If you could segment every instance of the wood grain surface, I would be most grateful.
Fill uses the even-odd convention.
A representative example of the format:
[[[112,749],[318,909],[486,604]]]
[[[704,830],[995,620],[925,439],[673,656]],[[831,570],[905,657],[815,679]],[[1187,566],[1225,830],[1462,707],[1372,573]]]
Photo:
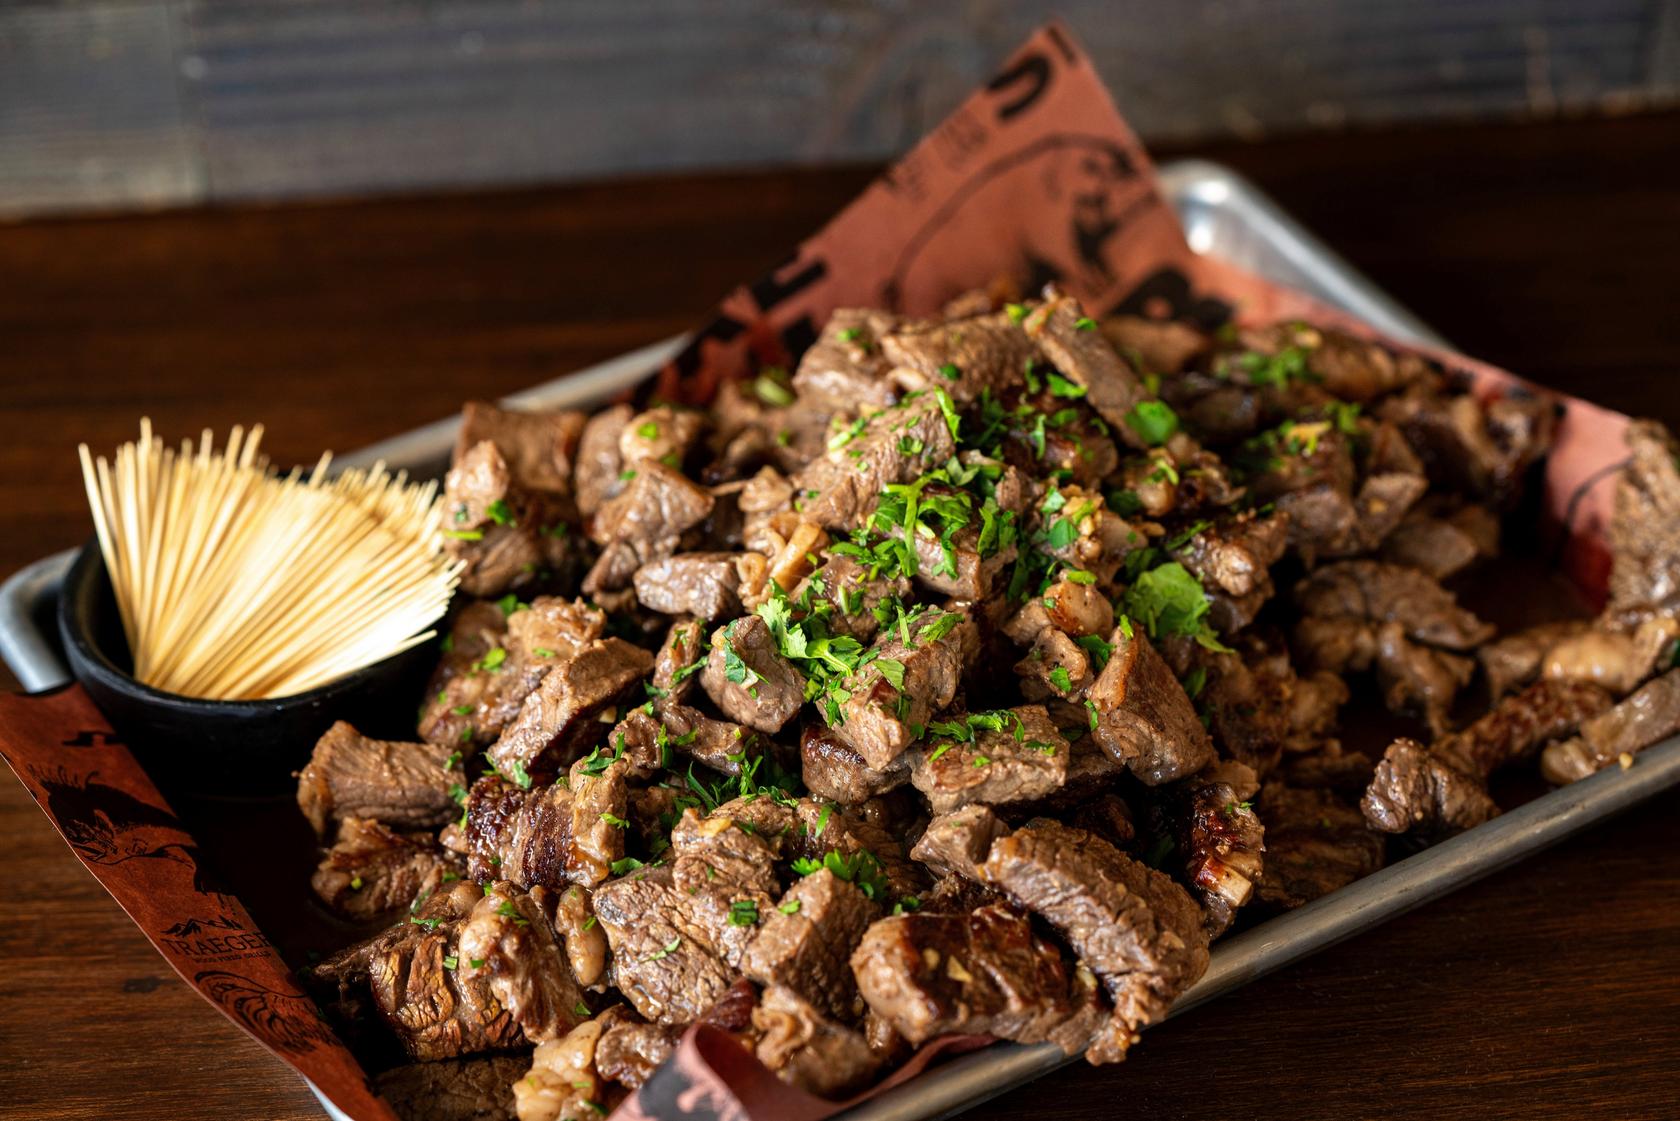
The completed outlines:
[[[685,328],[730,284],[771,264],[867,180],[864,169],[694,178],[510,194],[26,224],[0,230],[0,576],[88,534],[72,449],[77,439],[108,447],[130,435],[140,412],[174,432],[262,419],[277,457],[311,459],[321,446],[348,448],[451,412],[463,397],[501,394]],[[1121,1068],[1071,1069],[974,1111],[973,1118],[1674,1118],[1680,1093],[1680,873],[1670,858],[1672,798],[1625,815],[1572,842],[1157,1029]],[[1680,115],[1611,122],[1405,131],[1202,151],[1241,168],[1354,262],[1465,349],[1545,383],[1680,425],[1680,345],[1672,302],[1680,276]],[[0,1118],[318,1118],[306,1088],[185,988],[67,851],[16,782],[0,779],[0,840],[12,883],[0,920]]]
[[[899,0],[392,0],[348,4],[289,0],[38,0],[0,4],[0,215],[578,181],[610,175],[882,159],[899,152],[990,76],[1015,45],[1054,14],[1087,49],[1131,123],[1148,139],[1245,137],[1396,122],[1614,112],[1680,103],[1680,0],[1288,0],[1057,0],[943,0],[912,4]]]

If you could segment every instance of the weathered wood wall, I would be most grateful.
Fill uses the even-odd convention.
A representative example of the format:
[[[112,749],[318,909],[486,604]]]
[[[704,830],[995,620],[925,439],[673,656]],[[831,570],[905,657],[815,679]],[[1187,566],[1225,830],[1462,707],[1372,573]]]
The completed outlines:
[[[1123,109],[1146,137],[1239,136],[1410,120],[1633,109],[1680,97],[1680,0],[1066,0],[1054,5],[1008,0],[16,0],[0,10],[0,214],[575,179],[653,170],[884,158],[906,146],[988,73],[1017,41],[1051,14],[1063,16],[1109,80]]]

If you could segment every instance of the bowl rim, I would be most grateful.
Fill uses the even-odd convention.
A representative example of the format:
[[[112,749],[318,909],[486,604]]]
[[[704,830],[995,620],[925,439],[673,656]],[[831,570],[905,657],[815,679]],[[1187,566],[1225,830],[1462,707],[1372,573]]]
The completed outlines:
[[[203,699],[166,691],[147,685],[119,667],[75,613],[72,602],[103,593],[114,595],[97,536],[85,541],[63,578],[57,603],[57,622],[73,676],[94,678],[100,686],[126,694],[146,703],[188,714],[212,708],[233,716],[272,716],[277,709],[300,708],[336,700],[424,646],[420,644],[359,668],[329,682],[306,691],[279,697],[242,700]]]

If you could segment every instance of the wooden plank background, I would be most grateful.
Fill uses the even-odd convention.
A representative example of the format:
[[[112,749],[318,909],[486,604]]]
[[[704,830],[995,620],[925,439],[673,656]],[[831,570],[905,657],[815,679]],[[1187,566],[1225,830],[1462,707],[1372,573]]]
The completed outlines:
[[[26,0],[0,8],[0,215],[593,179],[649,171],[878,160],[902,150],[989,73],[1012,46],[1052,13],[1064,18],[1095,59],[1126,113],[1148,140],[1199,140],[1427,120],[1628,111],[1675,102],[1680,92],[1680,0],[1066,0],[1054,5],[1005,0]]]

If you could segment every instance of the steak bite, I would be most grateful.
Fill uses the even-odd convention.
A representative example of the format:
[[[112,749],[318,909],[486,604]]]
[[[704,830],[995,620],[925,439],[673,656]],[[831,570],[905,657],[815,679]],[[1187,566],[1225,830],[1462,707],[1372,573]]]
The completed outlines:
[[[1498,766],[1529,756],[1547,742],[1569,734],[1584,721],[1609,707],[1612,698],[1597,686],[1579,682],[1541,681],[1500,700],[1490,712],[1460,732],[1436,740],[1428,749],[1404,737],[1391,744],[1378,765],[1360,806],[1371,827],[1387,833],[1415,832],[1429,838],[1452,835],[1490,819],[1500,811],[1486,791],[1487,779]]]
[[[1282,324],[1242,332],[1239,339],[1246,348],[1275,356],[1288,346],[1304,351],[1306,369],[1319,380],[1324,390],[1337,398],[1364,403],[1414,385],[1432,385],[1435,379],[1435,370],[1427,359],[1405,351],[1394,351],[1384,346],[1338,330],[1291,324]]]
[[[590,522],[590,538],[603,546],[621,543],[631,544],[645,561],[672,547],[681,534],[702,522],[712,511],[715,500],[709,491],[689,479],[678,470],[656,461],[643,461],[636,466],[623,491],[603,503]]]
[[[1208,352],[1212,343],[1211,337],[1190,324],[1174,320],[1160,320],[1128,315],[1118,315],[1102,319],[1100,329],[1111,345],[1137,369],[1160,375],[1181,373],[1193,360]]]
[[[1528,468],[1550,449],[1558,406],[1552,397],[1530,393],[1514,394],[1485,403],[1468,393],[1444,394],[1423,381],[1379,403],[1376,415],[1397,425],[1426,466],[1430,480],[1454,491],[1505,506],[1514,500]]]
[[[830,1019],[787,986],[773,985],[766,989],[752,1012],[752,1026],[758,1038],[753,1051],[761,1063],[783,1081],[821,1098],[839,1098],[865,1086],[880,1069],[881,1062],[861,1032]]]
[[[1400,623],[1391,621],[1377,626],[1374,633],[1375,646],[1373,659],[1385,706],[1393,713],[1415,715],[1424,719],[1433,733],[1440,734],[1447,730],[1447,716],[1454,699],[1470,680],[1474,671],[1474,661],[1468,657],[1416,644],[1407,639]]]
[[[654,687],[661,692],[661,699],[673,704],[682,704],[694,688],[694,676],[704,664],[706,653],[706,629],[702,620],[680,619],[671,624],[664,641],[655,658],[652,680]]]
[[[636,570],[634,580],[637,597],[645,608],[667,614],[696,616],[709,620],[738,615],[742,608],[740,590],[743,577],[739,562],[742,554],[723,552],[698,552],[681,554],[649,562]]]
[[[1042,705],[1029,705],[985,715],[992,720],[976,728],[971,719],[960,717],[928,726],[929,741],[912,752],[911,782],[924,794],[933,812],[939,815],[972,803],[999,805],[1037,800],[1053,793],[1065,782],[1070,764],[1070,747]]]
[[[1628,627],[1650,616],[1680,617],[1680,468],[1676,462],[1677,449],[1674,439],[1661,424],[1649,420],[1632,422],[1624,437],[1632,456],[1617,480],[1613,512],[1608,534],[1612,558],[1606,619]]]
[[[1149,786],[1159,785],[1194,773],[1214,761],[1214,748],[1182,685],[1139,628],[1116,627],[1110,638],[1113,649],[1105,668],[1087,690],[1086,699],[1094,707],[1097,723],[1092,735],[1101,748]]]
[[[628,826],[628,776],[632,764],[626,759],[603,760],[585,757],[572,765],[566,785],[571,793],[571,822],[565,856],[566,876],[570,882],[593,886],[607,880],[613,865],[625,856],[625,831]]]
[[[668,405],[657,405],[630,418],[619,436],[620,455],[625,464],[636,465],[643,461],[657,461],[679,468],[706,428],[706,419],[700,412]]]
[[[935,713],[951,703],[957,692],[964,671],[978,649],[978,633],[966,610],[926,613],[902,628],[896,627],[879,635],[859,665],[841,684],[847,699],[840,701],[837,723],[832,713],[824,713],[832,728],[846,739],[870,768],[884,772],[908,748]],[[904,639],[903,629],[910,630],[909,642]]]
[[[451,557],[463,563],[460,588],[469,595],[490,596],[535,582],[545,569],[559,570],[568,567],[576,549],[567,523],[573,508],[565,493],[547,493],[524,486],[495,443],[484,439],[459,453],[445,479],[445,548]]]
[[[1455,598],[1437,582],[1418,570],[1367,560],[1352,560],[1322,566],[1296,585],[1294,599],[1305,613],[1324,618],[1352,618],[1375,622],[1399,622],[1407,639],[1452,650],[1468,650],[1490,639],[1495,629],[1458,605]]]
[[[1069,1055],[1082,1051],[1104,1018],[1090,971],[1067,960],[1060,949],[1035,933],[1028,917],[1004,904],[990,904],[968,912],[910,913],[883,918],[869,927],[850,961],[860,991],[872,1011],[914,1046],[945,1034],[983,1034],[1022,1043],[1055,1042]]]
[[[806,678],[778,650],[776,641],[764,619],[755,614],[738,618],[712,634],[710,653],[700,675],[701,686],[719,709],[733,720],[767,734],[775,734],[804,705]]]
[[[624,698],[653,668],[651,653],[614,636],[581,644],[569,659],[554,666],[522,704],[518,715],[486,753],[496,769],[516,779],[522,774],[540,778],[554,775],[605,730],[597,718],[605,710]]]
[[[519,713],[522,704],[554,666],[575,656],[580,646],[602,635],[607,617],[600,609],[580,601],[542,595],[526,605],[509,598],[496,605],[482,604],[504,618],[504,634],[465,665],[459,665],[440,691],[430,696],[421,718],[421,736],[429,742],[456,746],[492,744]],[[446,662],[457,657],[456,649],[446,655]]]
[[[508,616],[495,602],[470,601],[454,615],[448,635],[442,645],[443,653],[428,682],[419,722],[420,738],[428,742],[454,744],[475,739],[478,733],[472,715],[485,701],[497,679],[477,671],[481,662],[491,649],[504,645]],[[497,733],[493,731],[485,742],[490,742]]]
[[[902,325],[881,339],[883,353],[895,369],[893,377],[915,390],[943,388],[959,406],[971,403],[989,391],[995,398],[1008,388],[1021,383],[1025,366],[1038,356],[1038,349],[1016,321],[1003,312],[990,312],[960,319]]]
[[[1422,571],[1375,561],[1355,560],[1322,566],[1296,585],[1295,600],[1305,613],[1294,625],[1294,648],[1311,670],[1341,674],[1375,668],[1387,707],[1393,712],[1420,714],[1436,734],[1446,731],[1448,711],[1455,697],[1474,673],[1474,661],[1453,651],[1471,650],[1493,636],[1493,627],[1459,606],[1451,593]]]
[[[582,993],[566,959],[563,942],[553,927],[544,906],[544,889],[539,887],[528,893],[506,880],[489,885],[484,896],[462,922],[458,934],[455,973],[469,985],[481,978],[502,1010],[513,1019],[525,1040],[536,1043],[559,1038],[588,1017]]]
[[[1483,505],[1466,505],[1449,512],[1440,510],[1437,505],[1420,503],[1419,507],[1412,509],[1381,545],[1381,558],[1385,562],[1418,569],[1438,580],[1443,580],[1498,552],[1499,524],[1496,516]]]
[[[1625,767],[1631,765],[1633,756],[1643,749],[1680,731],[1680,670],[1671,670],[1647,683],[1625,700],[1583,722],[1577,737],[1547,748],[1542,758],[1542,772],[1549,781],[1562,784],[1575,781],[1618,761]]]
[[[530,1064],[521,1055],[488,1055],[469,1058],[407,1064],[382,1072],[373,1079],[374,1089],[404,1121],[503,1121],[515,1115],[514,1084],[524,1076]]]
[[[601,1076],[628,1089],[638,1089],[674,1051],[681,1035],[681,1029],[674,1026],[652,1024],[641,1021],[626,1006],[616,1005],[597,1017],[597,1021],[606,1022],[609,1014],[614,1014],[606,1026],[595,1051],[595,1063]]]
[[[905,785],[910,779],[910,762],[902,755],[884,770],[878,771],[869,768],[859,753],[835,731],[819,723],[806,724],[801,735],[801,777],[812,796],[846,805],[861,803]]]
[[[1189,780],[1173,811],[1178,854],[1182,857],[1184,878],[1206,914],[1205,925],[1211,939],[1228,929],[1238,910],[1250,901],[1257,883],[1263,880],[1264,827],[1248,802],[1226,781]]]
[[[690,896],[675,886],[670,865],[643,868],[603,885],[595,894],[594,906],[611,948],[610,981],[641,1016],[656,1024],[685,1024],[691,1022],[728,990],[738,974],[720,959],[710,943],[710,934],[694,918]]]
[[[858,1015],[856,986],[848,960],[869,924],[881,913],[881,905],[867,896],[856,884],[840,879],[829,868],[822,868],[795,881],[771,911],[758,913],[758,925],[742,959],[741,970],[749,978],[766,986],[785,985],[828,1016],[850,1021]]]
[[[1168,552],[1207,588],[1220,590],[1232,596],[1245,596],[1261,588],[1270,588],[1269,569],[1283,554],[1287,546],[1289,522],[1286,516],[1273,515],[1262,517],[1247,512],[1226,522],[1209,525]]]
[[[929,824],[911,851],[912,858],[925,864],[934,874],[960,876],[977,881],[981,879],[981,868],[994,841],[1009,832],[1009,828],[988,805],[975,804],[935,817]]]
[[[556,889],[568,884],[573,821],[572,792],[560,783],[525,791],[495,775],[485,775],[468,791],[461,822],[444,832],[445,845],[466,855],[468,876],[475,881],[506,879],[526,888],[541,885]]]
[[[864,565],[850,556],[830,553],[823,561],[789,597],[795,604],[827,605],[826,618],[831,634],[853,637],[867,644],[882,626],[877,611],[891,615],[884,605],[907,600],[910,593],[910,581],[902,575],[881,575],[871,578]]]
[[[1126,420],[1137,405],[1153,396],[1135,371],[1120,356],[1074,298],[1047,287],[1044,303],[1033,309],[1022,322],[1025,334],[1034,341],[1062,374],[1086,390],[1085,401],[1099,413],[1117,435],[1135,449],[1148,446]]]
[[[1328,790],[1290,787],[1274,781],[1263,786],[1256,810],[1265,829],[1265,874],[1257,886],[1260,902],[1276,909],[1292,909],[1322,897],[1382,868],[1385,848],[1383,836],[1369,828],[1362,812],[1338,795]]]
[[[908,483],[946,462],[955,451],[955,440],[944,413],[951,400],[942,389],[911,395],[897,404],[857,422],[855,435],[849,430],[835,437],[825,455],[811,461],[793,477],[797,507],[804,518],[830,530],[848,530],[861,525],[877,504],[878,497],[887,485]]]
[[[886,377],[893,365],[882,345],[883,339],[898,326],[898,317],[885,312],[868,309],[839,308],[834,311],[815,342],[805,351],[791,381],[802,405],[846,417],[890,407],[898,397],[898,387]]]
[[[430,834],[401,834],[375,821],[346,816],[340,821],[337,840],[322,858],[310,881],[315,894],[329,909],[346,918],[361,922],[383,917],[438,889],[449,878],[459,878],[459,873]]]
[[[620,403],[601,410],[589,418],[581,434],[577,451],[574,485],[575,498],[579,512],[586,519],[592,516],[606,501],[624,488],[621,437],[633,413],[631,405]]]
[[[1110,843],[1086,831],[1041,818],[994,842],[982,869],[985,880],[1019,905],[1032,909],[1058,930],[1082,963],[1100,979],[1113,1004],[1113,1012],[1089,1046],[1086,1057],[1092,1064],[1120,1061],[1142,1027],[1163,1018],[1172,1001],[1202,975],[1208,963],[1207,937],[1202,928],[1201,912],[1179,884],[1123,854]]]
[[[327,964],[317,975],[346,981],[364,976],[376,1008],[412,1058],[419,1060],[442,1059],[551,1039],[570,1030],[581,1019],[575,1010],[581,997],[541,905],[512,885],[498,884],[485,896],[476,885],[465,884],[458,890],[428,898],[411,919]]]
[[[310,760],[298,775],[298,805],[320,838],[328,836],[332,822],[351,817],[369,819],[393,826],[420,829],[441,826],[456,816],[456,802],[450,791],[466,782],[458,753],[443,745],[374,740],[360,734],[349,722],[337,721],[318,740]]]
[[[588,419],[585,413],[574,410],[539,411],[507,410],[481,400],[465,403],[453,455],[457,462],[473,447],[484,441],[492,442],[507,463],[514,479],[521,487],[550,494],[571,494],[575,459],[580,439]]]

